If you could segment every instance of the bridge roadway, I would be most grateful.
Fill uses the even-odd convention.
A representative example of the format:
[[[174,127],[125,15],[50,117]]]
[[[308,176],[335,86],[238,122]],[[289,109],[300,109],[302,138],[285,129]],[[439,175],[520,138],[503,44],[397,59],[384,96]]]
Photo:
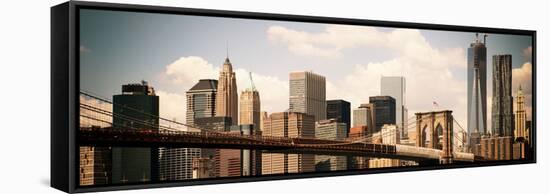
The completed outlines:
[[[157,130],[137,130],[133,129],[129,130],[106,128],[81,128],[78,133],[78,145],[83,146],[120,146],[143,147],[186,147],[209,148],[248,149],[265,150],[262,152],[277,153],[292,153],[330,155],[347,155],[399,159],[418,161],[438,161],[441,150],[404,145],[391,145],[344,141],[328,140],[309,138],[292,138],[252,135],[242,135],[238,133],[214,132],[205,131],[197,132],[193,132]],[[454,153],[454,161],[461,162],[473,162],[477,159],[472,153]]]

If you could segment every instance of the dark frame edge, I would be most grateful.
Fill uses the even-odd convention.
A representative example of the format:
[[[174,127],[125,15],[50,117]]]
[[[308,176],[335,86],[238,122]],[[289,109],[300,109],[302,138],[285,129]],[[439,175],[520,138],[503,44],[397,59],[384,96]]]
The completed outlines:
[[[176,7],[152,5],[132,4],[112,3],[71,0],[71,2],[79,8],[123,11],[134,12],[156,13],[203,16],[249,19],[284,21],[298,22],[339,24],[352,25],[385,27],[400,28],[407,28],[431,30],[452,31],[470,32],[493,33],[519,35],[533,35],[535,30],[488,27],[476,26],[454,25],[445,24],[425,23],[408,22],[381,20],[375,20],[360,18],[356,19],[352,18],[346,18],[319,16],[288,14],[241,11],[222,10],[198,8]]]
[[[50,186],[59,190],[72,194],[75,190],[75,168],[71,164],[75,162],[74,145],[75,141],[74,130],[75,123],[74,118],[75,114],[74,109],[76,96],[73,95],[74,91],[74,46],[71,45],[74,41],[74,24],[73,13],[74,7],[73,2],[69,1],[64,3],[53,6],[50,11],[50,28],[51,32],[50,39],[50,46],[51,50],[50,57],[50,93],[50,178]]]
[[[537,105],[536,107],[537,101],[537,70],[536,72],[537,66],[537,46],[536,42],[537,36],[537,31],[532,31],[532,62],[531,60],[532,66],[532,104],[531,133],[532,131],[531,138],[531,143],[533,147],[532,152],[533,159],[532,163],[537,163],[537,118]]]

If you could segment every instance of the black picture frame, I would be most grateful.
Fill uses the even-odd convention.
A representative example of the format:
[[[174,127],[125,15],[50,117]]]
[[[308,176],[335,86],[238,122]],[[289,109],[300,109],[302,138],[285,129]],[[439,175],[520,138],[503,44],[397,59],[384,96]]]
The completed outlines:
[[[536,136],[537,111],[536,78],[536,31],[530,30],[508,29],[450,25],[415,23],[326,17],[262,13],[218,10],[154,6],[90,2],[71,1],[51,7],[51,140],[51,186],[62,191],[70,193],[152,188],[212,184],[260,181],[335,176],[373,174],[380,173],[459,168],[536,163]],[[441,166],[425,166],[405,168],[391,168],[343,171],[306,173],[287,175],[274,175],[251,177],[218,178],[214,179],[159,183],[98,186],[83,187],[78,186],[78,161],[79,151],[76,146],[78,128],[79,75],[79,29],[79,9],[94,9],[186,15],[221,17],[317,23],[324,23],[369,26],[450,31],[494,33],[532,36],[533,56],[532,60],[533,74],[532,79],[533,87],[532,126],[536,129],[532,131],[533,156],[532,160],[494,161],[490,162],[466,164],[457,164]]]

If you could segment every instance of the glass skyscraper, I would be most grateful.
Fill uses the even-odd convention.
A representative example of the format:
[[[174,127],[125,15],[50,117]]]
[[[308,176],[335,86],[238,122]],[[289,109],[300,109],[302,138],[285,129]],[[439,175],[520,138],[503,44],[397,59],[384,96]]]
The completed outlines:
[[[380,93],[384,96],[390,96],[395,99],[396,107],[395,113],[396,113],[396,124],[400,133],[400,138],[407,138],[407,125],[408,111],[406,107],[406,82],[404,77],[400,76],[392,76],[388,77],[384,76],[381,79],[381,89]]]
[[[158,130],[159,126],[159,98],[155,93],[153,87],[148,86],[147,82],[143,81],[138,84],[128,84],[122,86],[122,94],[113,96],[113,127],[125,130]],[[154,148],[140,148],[118,147],[112,147],[112,183],[119,183],[146,182],[158,179],[158,149]]]
[[[370,132],[374,133],[379,132],[384,124],[395,124],[396,122],[396,102],[394,98],[390,96],[373,96],[369,98],[369,102],[373,104],[374,104],[375,120],[375,127],[373,131]]]
[[[487,71],[487,63],[486,65],[487,57],[486,55],[487,51],[485,38],[486,38],[485,34],[483,42],[479,40],[479,36],[477,33],[475,42],[471,43],[468,49],[467,74],[467,93],[468,97],[467,102],[467,125],[468,137],[473,133],[485,134],[487,131],[487,85],[486,81]],[[478,142],[469,142],[470,147]]]
[[[349,134],[349,131],[351,127],[351,116],[350,103],[347,101],[339,99],[340,100],[329,100],[325,103],[327,103],[326,118],[329,119],[335,119],[340,123],[344,123],[346,124],[345,131],[345,135]]]

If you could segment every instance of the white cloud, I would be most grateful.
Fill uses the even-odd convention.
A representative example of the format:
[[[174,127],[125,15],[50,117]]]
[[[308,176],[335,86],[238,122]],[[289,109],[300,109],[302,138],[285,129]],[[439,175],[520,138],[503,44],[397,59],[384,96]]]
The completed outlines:
[[[383,48],[395,51],[411,60],[420,61],[431,60],[433,65],[440,67],[447,65],[465,67],[464,51],[460,48],[455,48],[444,50],[438,50],[433,48],[426,40],[418,30],[406,29],[398,29],[387,32],[381,31],[374,27],[355,26],[343,25],[327,25],[323,32],[315,33],[294,30],[279,26],[272,26],[268,28],[267,33],[268,38],[271,42],[285,44],[290,52],[297,55],[308,56],[316,56],[335,57],[342,56],[342,50],[364,46],[376,49]],[[445,61],[445,65],[438,64]]]
[[[267,111],[269,114],[275,112],[280,112],[284,111],[288,109],[288,105],[289,87],[288,80],[283,80],[279,78],[273,76],[269,76],[258,74],[253,72],[252,75],[254,83],[256,88],[259,92],[261,105],[261,111]],[[243,68],[240,68],[235,71],[237,79],[238,93],[239,97],[242,90],[250,87],[249,71]]]
[[[160,117],[171,120],[175,120],[179,122],[184,122],[186,118],[186,97],[185,93],[172,93],[164,91],[156,91],[156,93],[159,97],[159,103]]]
[[[217,79],[218,68],[214,68],[214,66],[201,57],[193,56],[186,57],[182,57],[178,59],[170,64],[166,66],[165,74],[176,84],[183,84],[190,85],[188,84],[194,85],[200,79]]]
[[[342,50],[360,47],[367,49],[386,49],[391,52],[397,52],[396,57],[385,61],[373,63],[366,59],[364,64],[355,64],[351,72],[340,80],[327,80],[327,99],[344,99],[351,102],[354,109],[361,103],[368,103],[369,96],[380,95],[380,77],[385,76],[405,76],[407,84],[407,101],[410,117],[416,112],[432,111],[432,102],[436,101],[439,105],[438,109],[450,109],[454,111],[454,116],[462,125],[466,127],[466,108],[467,100],[466,85],[463,81],[465,74],[455,75],[452,70],[464,71],[466,67],[466,55],[463,48],[452,48],[440,49],[432,47],[418,30],[406,29],[398,29],[390,31],[381,31],[376,28],[368,27],[332,25],[327,25],[324,31],[317,33],[299,31],[279,26],[272,26],[267,31],[267,36],[272,42],[286,45],[292,54],[307,56],[324,56],[333,57],[342,56]]]
[[[169,119],[175,118],[179,121],[186,121],[186,92],[201,79],[218,79],[220,67],[213,65],[201,57],[195,56],[182,57],[167,66],[164,74],[171,80],[170,84],[175,85],[179,88],[181,88],[180,92],[170,92],[158,90],[156,94],[160,96],[160,107],[161,117]],[[288,81],[280,79],[276,77],[252,73],[253,78],[256,89],[260,92],[261,106],[262,111],[275,112],[285,111],[288,106]],[[239,97],[241,92],[250,86],[249,75],[249,71],[243,68],[235,68],[239,66],[238,62],[233,62],[233,66],[235,70],[238,93]]]
[[[361,103],[367,103],[369,96],[380,95],[380,76],[405,76],[407,80],[407,100],[410,117],[416,112],[432,111],[432,102],[436,101],[439,105],[438,109],[451,109],[456,119],[460,122],[462,126],[466,126],[466,85],[463,77],[457,77],[453,71],[457,68],[463,70],[466,66],[466,54],[462,48],[456,48],[440,49],[432,47],[418,30],[400,29],[389,31],[380,31],[375,28],[351,26],[327,25],[325,31],[318,33],[312,33],[290,29],[279,26],[272,26],[267,31],[268,38],[273,42],[287,46],[288,51],[298,55],[313,56],[337,57],[342,55],[342,49],[361,47],[376,49],[386,49],[398,53],[395,58],[380,62],[369,62],[369,59],[364,59],[365,63],[354,64],[353,70],[339,80],[327,80],[327,99],[344,99],[350,101],[354,109]],[[180,102],[185,101],[184,92],[199,80],[204,78],[217,79],[219,67],[213,65],[200,57],[190,56],[181,58],[167,66],[165,73],[173,83],[182,88],[181,98]],[[253,73],[253,77],[256,87],[260,92],[262,109],[271,113],[283,111],[288,108],[288,78],[281,78]],[[249,86],[248,70],[239,67],[239,61],[234,61],[233,65],[236,72],[239,93]],[[173,96],[160,101],[168,101],[179,99]],[[176,110],[184,115],[186,110]]]
[[[174,91],[157,90],[156,93],[159,97],[160,101],[160,116],[166,119],[175,120],[183,123],[186,119],[186,91],[196,84],[201,79],[216,79],[218,69],[201,57],[195,56],[185,56],[187,57],[182,57],[167,65],[161,77],[166,77],[169,81],[167,84],[175,86],[171,88],[178,88]]]

